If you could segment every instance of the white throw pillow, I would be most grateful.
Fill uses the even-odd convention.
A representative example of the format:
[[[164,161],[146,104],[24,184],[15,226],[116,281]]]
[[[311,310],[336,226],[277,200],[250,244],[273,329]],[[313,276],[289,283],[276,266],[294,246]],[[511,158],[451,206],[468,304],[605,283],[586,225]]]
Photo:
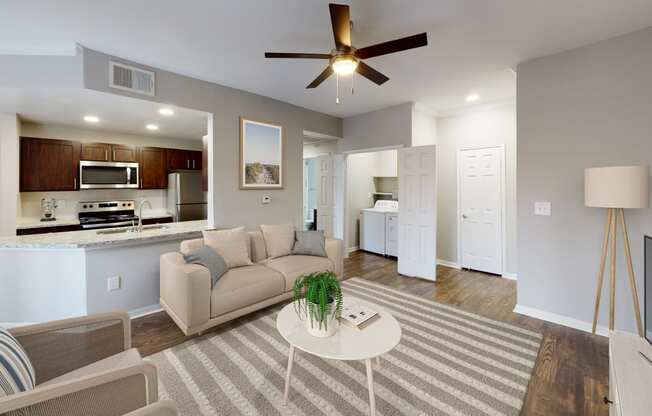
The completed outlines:
[[[249,255],[249,237],[242,226],[234,229],[224,230],[202,231],[204,240],[204,244],[214,249],[219,255],[223,257],[228,267],[231,268],[250,265],[253,264]]]
[[[268,256],[270,258],[274,258],[286,256],[291,254],[294,245],[295,237],[295,230],[293,224],[279,224],[277,225],[261,225],[260,227],[262,231]]]

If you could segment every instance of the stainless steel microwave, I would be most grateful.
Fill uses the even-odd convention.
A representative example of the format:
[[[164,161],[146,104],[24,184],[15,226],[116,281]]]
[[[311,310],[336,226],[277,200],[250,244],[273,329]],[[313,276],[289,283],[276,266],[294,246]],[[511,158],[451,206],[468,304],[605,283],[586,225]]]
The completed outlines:
[[[80,162],[80,189],[124,188],[139,188],[139,163],[113,162],[83,161]]]

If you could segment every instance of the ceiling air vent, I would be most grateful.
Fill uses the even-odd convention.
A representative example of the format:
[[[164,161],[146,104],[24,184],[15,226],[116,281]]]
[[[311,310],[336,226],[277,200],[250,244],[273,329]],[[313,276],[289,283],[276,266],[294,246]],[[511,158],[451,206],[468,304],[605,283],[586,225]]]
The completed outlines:
[[[155,72],[142,69],[116,62],[110,61],[109,76],[109,86],[112,88],[153,96],[155,95]]]

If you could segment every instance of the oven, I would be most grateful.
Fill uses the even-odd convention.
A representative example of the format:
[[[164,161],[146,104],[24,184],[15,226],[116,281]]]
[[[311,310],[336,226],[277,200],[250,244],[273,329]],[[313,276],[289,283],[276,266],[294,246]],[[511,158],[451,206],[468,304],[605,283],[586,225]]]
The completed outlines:
[[[88,161],[82,160],[80,163],[80,189],[133,188],[138,188],[139,184],[138,180],[139,176],[139,163],[115,162],[108,162]]]
[[[138,217],[135,213],[135,201],[131,200],[120,200],[116,201],[89,201],[79,202],[78,214],[80,223],[82,229],[97,229],[118,227],[131,226],[138,224]]]

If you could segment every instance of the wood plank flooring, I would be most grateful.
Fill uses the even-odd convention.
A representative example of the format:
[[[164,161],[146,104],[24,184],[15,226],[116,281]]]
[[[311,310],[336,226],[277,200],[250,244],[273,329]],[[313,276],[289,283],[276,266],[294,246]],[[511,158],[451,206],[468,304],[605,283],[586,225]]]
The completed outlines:
[[[608,416],[608,408],[601,399],[608,394],[608,339],[521,315],[512,312],[516,301],[516,288],[517,282],[477,272],[463,271],[441,266],[437,268],[437,283],[398,275],[396,261],[364,252],[355,252],[344,262],[345,277],[360,277],[439,302],[456,306],[469,311],[543,332],[544,338],[528,390],[522,414],[542,416],[585,415]],[[134,320],[132,332],[134,346],[145,356],[180,343],[191,338],[185,336],[165,313],[161,312]]]

